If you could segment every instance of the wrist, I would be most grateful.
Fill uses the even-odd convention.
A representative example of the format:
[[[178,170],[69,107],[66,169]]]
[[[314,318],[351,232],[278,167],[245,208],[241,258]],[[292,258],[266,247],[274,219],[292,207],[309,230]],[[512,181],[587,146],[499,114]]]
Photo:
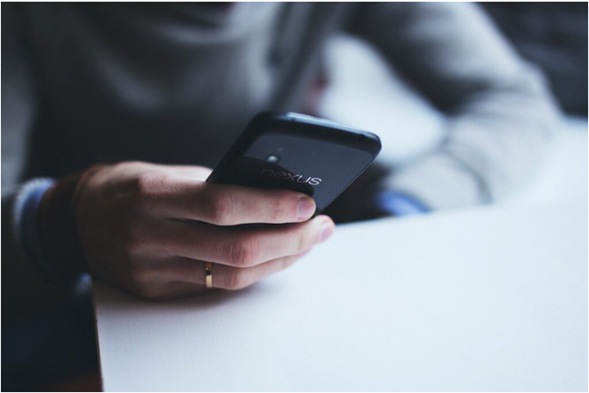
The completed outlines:
[[[18,249],[25,262],[36,269],[40,275],[48,281],[60,287],[70,289],[77,293],[83,293],[87,288],[87,280],[83,280],[86,276],[75,275],[77,276],[70,275],[66,276],[56,269],[49,260],[43,245],[43,241],[41,233],[41,223],[39,219],[41,201],[47,191],[55,185],[55,180],[48,178],[36,178],[24,184],[16,196],[15,202],[12,211],[13,216],[12,218],[13,232],[18,243]]]
[[[57,182],[45,191],[39,205],[38,220],[41,242],[47,262],[62,277],[67,280],[73,279],[81,273],[87,272],[87,267],[77,234],[75,218],[74,201],[77,187],[82,175],[78,174],[67,177]]]

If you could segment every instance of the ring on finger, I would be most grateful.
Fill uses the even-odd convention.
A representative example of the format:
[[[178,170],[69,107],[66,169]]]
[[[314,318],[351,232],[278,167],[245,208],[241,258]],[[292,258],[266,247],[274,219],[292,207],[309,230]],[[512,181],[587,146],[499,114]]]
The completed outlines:
[[[213,288],[212,279],[212,263],[210,262],[206,262],[205,265],[205,277],[206,287],[210,289]]]

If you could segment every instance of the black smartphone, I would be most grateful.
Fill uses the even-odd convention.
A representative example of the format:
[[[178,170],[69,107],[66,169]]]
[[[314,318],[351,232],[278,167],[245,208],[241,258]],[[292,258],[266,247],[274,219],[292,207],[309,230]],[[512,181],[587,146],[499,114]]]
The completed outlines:
[[[340,125],[326,120],[294,113],[284,113],[264,112],[255,116],[209,177],[206,182],[238,185],[259,188],[286,189],[304,193],[314,198],[316,205],[316,214],[320,213],[364,171],[374,160],[380,151],[381,145],[380,139],[375,134]]]

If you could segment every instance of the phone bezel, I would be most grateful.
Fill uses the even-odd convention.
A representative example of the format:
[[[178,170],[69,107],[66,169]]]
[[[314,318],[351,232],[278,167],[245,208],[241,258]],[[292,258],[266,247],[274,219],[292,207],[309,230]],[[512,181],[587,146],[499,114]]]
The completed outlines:
[[[375,134],[345,126],[325,120],[289,112],[285,113],[275,112],[262,112],[254,117],[208,178],[206,182],[214,182],[217,177],[227,169],[231,168],[236,161],[241,157],[258,137],[267,133],[289,135],[319,140],[330,143],[342,145],[364,151],[372,156],[371,162],[359,172],[358,177],[374,160],[381,149],[380,138]],[[356,176],[348,185],[355,180]]]

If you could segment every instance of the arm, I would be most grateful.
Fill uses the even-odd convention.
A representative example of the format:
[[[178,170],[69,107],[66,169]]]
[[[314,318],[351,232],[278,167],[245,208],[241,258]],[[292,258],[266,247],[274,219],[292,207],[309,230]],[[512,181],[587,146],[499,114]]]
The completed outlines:
[[[333,221],[325,216],[312,217],[315,211],[314,199],[305,195],[283,190],[262,190],[204,182],[211,171],[201,167],[164,166],[137,162],[127,162],[114,165],[95,166],[62,179],[35,180],[16,187],[3,198],[2,268],[3,272],[3,324],[17,316],[31,313],[41,305],[56,299],[53,293],[64,296],[71,295],[80,273],[89,273],[143,297],[155,299],[171,298],[204,292],[212,288],[235,290],[246,287],[269,275],[285,269],[320,242],[327,240],[334,231]],[[2,126],[23,141],[31,128],[37,107],[33,75],[23,42],[18,35],[18,28],[24,24],[15,17],[17,8],[3,6],[2,68],[4,84]],[[243,226],[263,223],[289,225]],[[51,286],[50,281],[61,285]]]
[[[446,115],[447,138],[438,148],[419,161],[406,166],[386,178],[385,187],[417,197],[426,206],[433,208],[447,208],[494,201],[527,179],[536,167],[547,149],[558,112],[548,92],[545,81],[535,68],[520,59],[476,5],[461,3],[379,3],[362,5],[351,25],[351,31],[373,44],[404,77]]]
[[[20,185],[17,180],[21,174],[25,161],[28,138],[34,122],[37,105],[37,96],[30,58],[25,43],[23,25],[20,15],[20,8],[13,4],[2,4],[2,167],[2,251],[3,325],[9,324],[17,318],[22,317],[49,306],[69,295],[68,291],[51,284],[29,256],[36,251],[40,251],[40,244],[32,244],[25,250],[26,238],[35,240],[37,205],[43,192],[49,184],[47,180],[35,179]]]

